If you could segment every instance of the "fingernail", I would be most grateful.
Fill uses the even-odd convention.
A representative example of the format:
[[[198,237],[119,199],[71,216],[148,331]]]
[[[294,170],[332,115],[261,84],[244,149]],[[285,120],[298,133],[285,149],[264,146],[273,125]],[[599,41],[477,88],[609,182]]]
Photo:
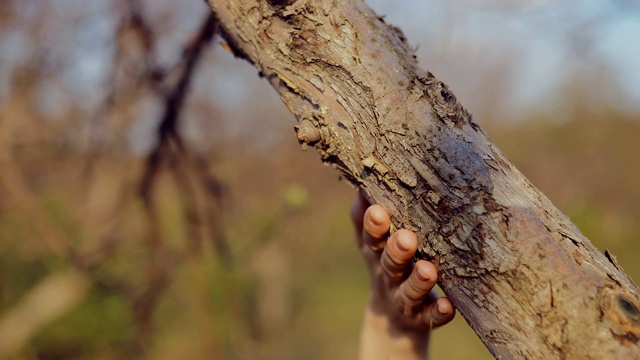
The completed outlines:
[[[396,245],[398,249],[404,252],[408,251],[409,249],[408,245],[404,243],[408,240],[402,236],[398,236],[397,238]]]
[[[372,210],[370,213],[370,218],[372,223],[375,225],[379,226],[383,224],[384,222],[384,216],[381,214],[377,212]]]
[[[425,281],[426,281],[430,278],[429,277],[426,273],[428,271],[421,266],[418,266],[417,273],[418,276],[420,280]]]
[[[447,314],[447,310],[443,302],[442,301],[438,301],[437,304],[437,310],[439,314],[443,315]]]

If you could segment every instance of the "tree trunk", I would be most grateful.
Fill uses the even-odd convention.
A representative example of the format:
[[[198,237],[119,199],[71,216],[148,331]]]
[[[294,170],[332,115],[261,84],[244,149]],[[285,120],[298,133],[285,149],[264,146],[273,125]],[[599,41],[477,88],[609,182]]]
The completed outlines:
[[[277,91],[298,122],[295,132],[302,145],[317,148],[324,162],[331,164],[352,184],[363,191],[371,201],[382,204],[390,213],[394,226],[415,230],[420,240],[419,257],[435,262],[440,272],[440,286],[496,358],[557,359],[640,359],[640,293],[630,278],[624,274],[610,254],[602,255],[557,208],[505,158],[443,83],[417,65],[416,58],[400,30],[387,24],[360,0],[312,1],[209,0],[223,35],[236,55],[250,61]]]

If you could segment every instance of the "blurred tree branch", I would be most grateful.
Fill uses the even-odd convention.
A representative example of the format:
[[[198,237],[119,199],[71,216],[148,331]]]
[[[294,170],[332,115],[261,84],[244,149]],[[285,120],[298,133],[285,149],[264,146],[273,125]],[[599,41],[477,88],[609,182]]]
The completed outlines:
[[[164,103],[164,112],[158,122],[156,145],[148,156],[136,194],[142,199],[146,209],[148,226],[147,246],[149,259],[139,265],[144,279],[142,284],[137,284],[136,280],[113,274],[109,269],[109,263],[126,245],[126,238],[117,234],[117,229],[123,220],[121,213],[128,202],[126,184],[120,191],[122,198],[114,202],[113,219],[110,224],[101,225],[100,229],[85,227],[99,240],[90,246],[68,234],[54,221],[14,157],[13,122],[0,122],[0,182],[11,196],[12,201],[18,204],[39,237],[57,258],[67,260],[75,269],[67,282],[75,286],[83,286],[82,293],[28,325],[10,344],[0,350],[16,353],[36,334],[56,318],[80,305],[88,290],[85,283],[125,298],[130,306],[137,328],[128,350],[129,354],[140,353],[153,333],[153,315],[166,289],[171,283],[171,276],[184,261],[201,254],[204,236],[208,236],[225,264],[231,265],[231,256],[223,235],[220,216],[224,190],[223,183],[209,170],[209,165],[200,154],[191,151],[181,138],[179,124],[192,80],[205,50],[216,33],[216,20],[210,12],[185,45],[180,60],[173,66],[161,67],[156,60],[156,32],[145,16],[142,1],[126,0],[124,9],[120,8],[114,34],[114,50],[111,64],[111,75],[107,79],[107,92],[92,119],[87,136],[88,151],[84,152],[83,189],[90,189],[102,175],[94,169],[100,165],[107,129],[106,125],[114,112],[124,112],[139,102],[147,88]],[[172,249],[162,239],[161,220],[158,216],[155,201],[154,186],[164,168],[170,170],[185,207],[185,216],[188,222],[184,248]],[[0,326],[0,330],[5,331],[34,303],[24,300],[6,313]],[[37,72],[25,71],[21,82],[23,94],[37,88],[42,80]],[[133,76],[122,76],[123,68],[134,63],[137,55],[142,56],[143,64]],[[50,280],[46,278],[34,286],[32,292],[40,294],[39,288]],[[25,99],[14,103],[15,108],[24,105]],[[54,286],[53,292],[61,290]]]
[[[0,336],[3,340],[0,344],[0,358],[10,358],[16,355],[29,341],[39,331],[60,316],[74,308],[86,298],[92,285],[89,280],[82,272],[72,271],[53,273],[42,280],[27,293],[19,303],[0,318]]]

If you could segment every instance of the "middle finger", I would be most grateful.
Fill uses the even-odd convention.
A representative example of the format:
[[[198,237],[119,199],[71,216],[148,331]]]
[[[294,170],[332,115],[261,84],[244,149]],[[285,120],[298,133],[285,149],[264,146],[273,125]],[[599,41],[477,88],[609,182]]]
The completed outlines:
[[[405,229],[401,229],[392,234],[385,248],[381,257],[381,265],[391,285],[393,285],[401,283],[410,269],[411,261],[417,249],[417,239],[414,233]]]

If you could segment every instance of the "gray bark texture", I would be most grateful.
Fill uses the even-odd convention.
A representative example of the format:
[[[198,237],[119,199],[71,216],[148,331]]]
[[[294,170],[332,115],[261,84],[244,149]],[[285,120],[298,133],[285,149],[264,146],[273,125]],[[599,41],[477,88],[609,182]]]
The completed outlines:
[[[420,240],[419,257],[433,261],[439,269],[441,287],[493,355],[500,359],[640,359],[640,291],[609,254],[601,254],[557,208],[506,159],[460,104],[448,86],[418,66],[415,55],[399,29],[384,22],[361,0],[276,1],[250,0],[208,0],[218,19],[221,33],[236,55],[249,61],[268,80],[297,120],[296,134],[303,147],[313,147],[354,186],[362,190],[371,201],[382,204],[390,213],[394,226],[415,230]]]

